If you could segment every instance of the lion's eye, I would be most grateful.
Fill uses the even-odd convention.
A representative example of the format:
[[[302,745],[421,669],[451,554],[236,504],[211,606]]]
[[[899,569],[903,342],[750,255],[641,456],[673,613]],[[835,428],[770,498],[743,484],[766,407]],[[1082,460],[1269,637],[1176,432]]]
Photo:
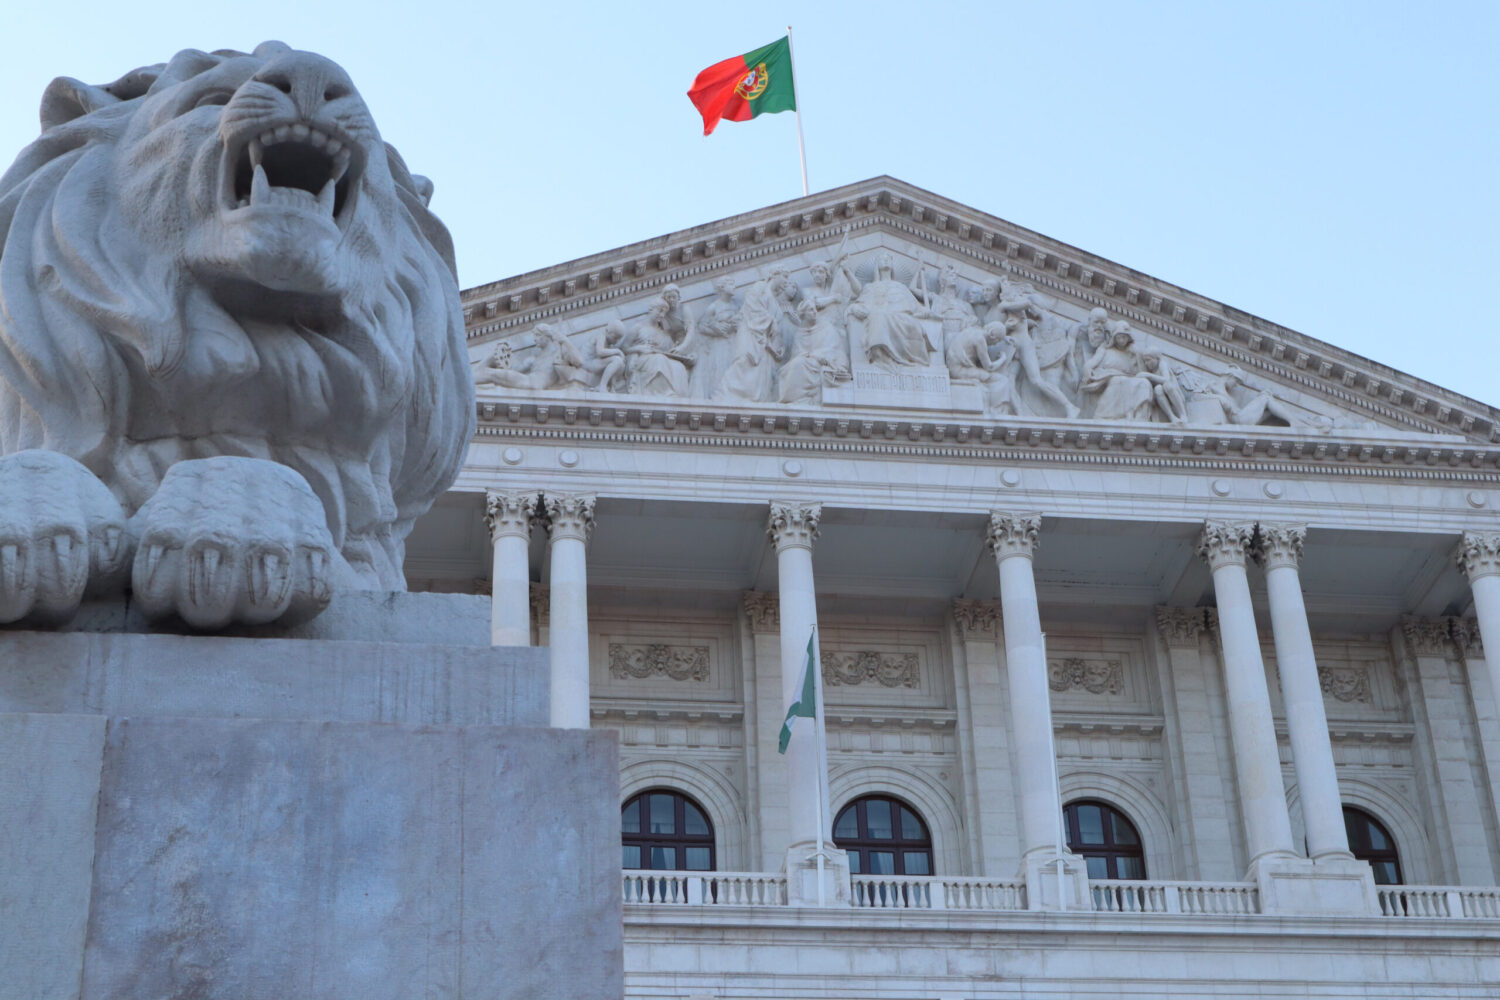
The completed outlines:
[[[226,105],[233,96],[232,92],[224,90],[212,91],[201,96],[194,104],[194,108],[209,106],[221,106]]]

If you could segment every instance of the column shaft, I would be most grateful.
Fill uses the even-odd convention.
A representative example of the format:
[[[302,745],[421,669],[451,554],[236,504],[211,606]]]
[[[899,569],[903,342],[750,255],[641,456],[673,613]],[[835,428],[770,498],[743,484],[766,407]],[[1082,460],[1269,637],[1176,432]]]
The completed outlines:
[[[555,728],[589,729],[589,670],[586,544],[593,522],[594,496],[548,495],[545,499],[550,536],[550,571],[551,723]]]
[[[492,584],[491,644],[495,646],[528,646],[531,642],[529,551],[531,521],[534,515],[537,493],[501,493],[491,491],[486,496],[486,519],[493,543]]]
[[[1273,636],[1293,759],[1300,795],[1309,856],[1316,860],[1328,858],[1351,859],[1345,828],[1321,686],[1297,566],[1305,530],[1302,526],[1261,525],[1258,555],[1264,565]]]
[[[816,537],[822,505],[772,503],[768,532],[777,549],[781,663],[781,680],[783,711],[799,698],[809,639],[817,620],[811,544]],[[826,796],[827,770],[821,751],[821,741],[795,729],[785,754],[791,847],[815,842],[824,823],[831,823],[831,817],[821,818],[819,807],[820,788]],[[813,720],[813,727],[804,719],[795,725],[814,729],[822,720]],[[764,723],[780,728],[782,716]],[[824,840],[831,838],[831,829],[822,829]]]
[[[1215,588],[1232,742],[1251,867],[1264,857],[1295,857],[1276,737],[1245,564],[1247,550],[1253,535],[1253,526],[1210,522],[1205,527],[1199,550],[1210,564]]]
[[[992,513],[988,541],[997,558],[1013,743],[1015,747],[1023,856],[1039,853],[1055,854],[1058,840],[1061,808],[1054,776],[1056,767],[1049,688],[1032,561],[1040,525],[1040,515],[1018,515]]]

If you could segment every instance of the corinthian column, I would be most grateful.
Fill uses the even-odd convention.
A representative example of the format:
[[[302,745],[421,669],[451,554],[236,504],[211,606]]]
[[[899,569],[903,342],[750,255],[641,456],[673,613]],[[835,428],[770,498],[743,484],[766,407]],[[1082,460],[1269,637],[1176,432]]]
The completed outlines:
[[[1470,581],[1480,636],[1500,637],[1500,533],[1465,531],[1456,558],[1459,566]],[[1494,658],[1485,657],[1485,661],[1496,700],[1500,705],[1500,655]]]
[[[782,712],[799,698],[808,642],[817,621],[811,545],[817,537],[822,504],[816,503],[771,502],[767,532],[776,549],[778,565]],[[818,804],[819,789],[826,788],[826,769],[821,758],[820,743],[805,732],[792,738],[786,752],[790,845],[794,852],[816,842],[823,824]],[[762,723],[780,729],[781,715]],[[824,830],[825,840],[832,832]]]
[[[1295,857],[1276,737],[1246,570],[1247,553],[1254,535],[1254,524],[1207,522],[1200,537],[1197,553],[1209,563],[1214,581],[1232,743],[1251,869],[1264,859]]]
[[[1033,571],[1033,558],[1038,542],[1041,515],[992,512],[986,542],[997,558],[1013,745],[1015,749],[1017,790],[1020,804],[1023,865],[1029,856],[1056,854],[1061,808],[1054,779],[1055,757],[1047,669]]]
[[[551,723],[554,728],[589,728],[589,666],[586,562],[586,544],[593,527],[595,499],[592,495],[549,495],[543,497],[550,540],[550,581]]]
[[[1331,858],[1351,860],[1320,682],[1300,582],[1298,566],[1306,532],[1304,525],[1260,524],[1256,555],[1265,572],[1273,636],[1295,770],[1300,793],[1309,855],[1317,862]]]
[[[509,492],[487,491],[485,517],[492,541],[492,621],[491,642],[492,646],[527,646],[531,642],[529,558],[530,527],[535,515],[537,492]]]

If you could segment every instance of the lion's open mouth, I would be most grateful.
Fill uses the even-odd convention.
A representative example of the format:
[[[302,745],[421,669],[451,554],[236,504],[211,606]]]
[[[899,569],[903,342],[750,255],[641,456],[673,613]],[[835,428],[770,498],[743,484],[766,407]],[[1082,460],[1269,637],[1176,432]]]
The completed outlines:
[[[339,223],[349,199],[353,179],[351,149],[338,139],[304,123],[268,129],[248,142],[236,160],[232,193],[232,208],[279,207],[319,214]]]

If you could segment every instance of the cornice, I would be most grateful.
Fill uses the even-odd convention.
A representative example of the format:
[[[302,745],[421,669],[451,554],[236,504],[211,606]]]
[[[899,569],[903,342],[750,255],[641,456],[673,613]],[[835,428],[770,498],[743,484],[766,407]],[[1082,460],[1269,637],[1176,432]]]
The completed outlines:
[[[522,439],[600,444],[883,455],[947,460],[1105,466],[1290,476],[1353,477],[1493,486],[1500,482],[1500,448],[1475,447],[1456,436],[1420,436],[1372,431],[1299,431],[1288,428],[1229,425],[1198,428],[1050,418],[978,418],[960,414],[913,416],[910,411],[801,409],[791,404],[763,403],[748,407],[702,401],[667,401],[613,394],[510,391],[480,388],[476,405],[478,420],[475,441]]]
[[[1500,442],[1500,412],[1486,405],[1362,357],[890,177],[879,177],[467,290],[462,294],[468,339],[472,342],[620,298],[636,297],[670,282],[681,282],[841,238],[846,228],[855,232],[877,226],[971,260],[993,271],[1008,271],[1086,306],[1103,306],[1140,327],[1169,335],[1210,357],[1335,400],[1358,412],[1426,432],[1462,434],[1472,442]]]

